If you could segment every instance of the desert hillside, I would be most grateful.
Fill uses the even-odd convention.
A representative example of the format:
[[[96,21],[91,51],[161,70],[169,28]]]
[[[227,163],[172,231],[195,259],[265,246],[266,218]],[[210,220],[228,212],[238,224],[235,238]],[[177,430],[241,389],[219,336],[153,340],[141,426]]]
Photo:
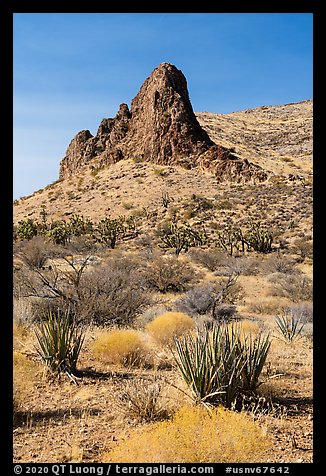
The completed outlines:
[[[108,214],[116,216],[144,209],[154,210],[160,202],[162,193],[169,192],[170,196],[177,200],[187,199],[193,194],[203,194],[211,198],[218,192],[229,188],[227,181],[220,183],[214,175],[203,170],[193,169],[189,170],[179,165],[168,166],[154,164],[135,158],[96,168],[86,168],[76,172],[74,176],[59,180],[32,194],[19,200],[14,203],[14,223],[27,217],[38,219],[41,206],[45,206],[50,216],[54,219],[64,218],[74,213],[82,214],[91,218],[101,218]],[[270,188],[274,182],[280,180],[290,188],[300,182],[299,177],[303,177],[307,183],[311,183],[312,177],[312,100],[299,103],[277,106],[262,107],[228,114],[196,113],[197,119],[213,140],[230,149],[234,149],[236,154],[253,162],[272,172],[272,177],[260,186]],[[295,181],[288,180],[291,175],[297,177]],[[247,188],[250,194],[250,184],[240,186]]]
[[[264,106],[227,114],[215,114],[207,112],[197,113],[197,118],[202,127],[206,130],[213,141],[218,142],[229,148],[234,148],[237,154],[255,162],[276,173],[285,174],[291,172],[291,168],[301,174],[312,174],[312,149],[313,103],[310,99],[302,102],[275,106]]]
[[[14,461],[39,463],[168,462],[175,463],[312,463],[313,407],[312,377],[313,331],[312,101],[276,106],[265,106],[229,114],[193,113],[184,76],[174,66],[164,62],[148,77],[129,107],[122,103],[115,118],[104,118],[94,136],[86,128],[72,139],[58,167],[59,180],[14,203],[14,355]]]

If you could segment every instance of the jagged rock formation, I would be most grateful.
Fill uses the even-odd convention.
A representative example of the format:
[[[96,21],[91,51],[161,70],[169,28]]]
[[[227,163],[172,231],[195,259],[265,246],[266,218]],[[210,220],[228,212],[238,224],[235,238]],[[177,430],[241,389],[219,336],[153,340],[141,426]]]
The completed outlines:
[[[216,145],[200,125],[193,111],[188,92],[186,79],[181,71],[169,63],[161,63],[145,81],[137,95],[132,101],[130,111],[126,104],[121,104],[115,119],[103,119],[95,137],[87,130],[80,131],[71,142],[60,165],[60,178],[65,178],[72,175],[82,167],[86,165],[95,165],[111,164],[123,159],[138,158],[162,165],[184,165],[191,168],[198,166],[216,175],[222,180],[245,181],[249,180],[260,181],[267,179],[267,173],[259,167],[232,154],[230,150],[224,147]]]

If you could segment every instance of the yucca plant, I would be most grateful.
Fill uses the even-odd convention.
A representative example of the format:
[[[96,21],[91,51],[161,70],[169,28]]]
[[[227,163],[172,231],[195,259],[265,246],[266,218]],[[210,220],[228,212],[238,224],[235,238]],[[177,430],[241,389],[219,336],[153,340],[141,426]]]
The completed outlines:
[[[53,373],[59,375],[64,371],[73,380],[73,376],[76,372],[77,363],[84,340],[84,334],[82,330],[75,321],[71,313],[68,311],[62,316],[59,312],[56,314],[49,310],[48,318],[37,325],[35,329],[35,334],[39,345],[36,349],[42,359]]]
[[[162,385],[158,379],[154,378],[153,382],[143,379],[137,380],[133,380],[129,382],[126,382],[118,398],[118,404],[124,412],[125,412],[131,417],[140,422],[149,422],[164,419],[167,415],[167,410],[162,405],[160,399],[162,391]]]
[[[243,351],[240,341],[241,328],[236,322],[228,326],[225,324],[214,327],[210,334],[211,346],[209,349],[212,353],[211,363],[217,370],[217,378],[219,383],[225,392],[221,395],[221,402],[226,408],[230,408],[237,394],[241,388],[242,373],[247,361],[247,356]]]
[[[250,333],[241,341],[242,353],[244,357],[245,364],[242,370],[242,384],[243,390],[251,393],[255,392],[262,382],[258,381],[260,376],[268,354],[271,344],[270,334],[263,335],[261,332],[256,337]]]
[[[178,369],[191,392],[191,396],[195,402],[213,405],[221,404],[227,408],[231,408],[238,395],[244,392],[254,393],[260,384],[259,378],[266,360],[271,343],[270,336],[261,334],[254,337],[250,334],[244,337],[241,326],[237,322],[230,325],[223,324],[215,327],[211,330],[206,329],[201,332],[197,331],[196,335],[188,335],[175,340],[175,349],[173,353]]]
[[[278,327],[278,330],[281,335],[283,340],[288,343],[291,343],[301,337],[301,334],[303,330],[305,323],[303,323],[292,314],[283,313],[285,314],[275,317],[275,321]]]
[[[188,386],[191,392],[191,396],[196,403],[201,403],[214,405],[220,403],[229,409],[241,385],[241,375],[245,362],[239,346],[239,328],[233,326],[229,330],[225,325],[213,327],[213,330],[206,330],[199,332],[194,336],[188,335],[175,340],[175,350],[173,353],[177,366],[183,379]]]

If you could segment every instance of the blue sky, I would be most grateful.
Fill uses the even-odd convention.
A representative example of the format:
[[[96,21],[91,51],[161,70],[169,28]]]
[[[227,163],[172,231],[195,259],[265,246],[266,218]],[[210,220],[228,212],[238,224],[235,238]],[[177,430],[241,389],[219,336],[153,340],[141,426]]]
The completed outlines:
[[[71,140],[81,129],[89,129],[94,135],[102,118],[115,116],[121,102],[125,102],[129,105],[144,81],[156,66],[165,61],[175,64],[186,75],[191,102],[195,112],[227,113],[264,105],[275,105],[312,99],[312,57],[313,15],[308,13],[68,13],[15,13],[14,18],[14,199],[26,196],[58,179],[59,165]]]

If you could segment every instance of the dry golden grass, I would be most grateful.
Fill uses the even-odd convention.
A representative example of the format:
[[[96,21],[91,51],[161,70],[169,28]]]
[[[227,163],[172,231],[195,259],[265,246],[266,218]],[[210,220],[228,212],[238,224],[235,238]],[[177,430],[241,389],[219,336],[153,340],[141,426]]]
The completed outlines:
[[[269,446],[267,437],[263,429],[253,422],[251,418],[244,414],[238,414],[220,407],[210,411],[199,405],[198,407],[185,407],[176,412],[171,420],[161,422],[138,431],[132,432],[130,437],[116,446],[105,459],[110,462],[125,462],[132,463],[137,462],[156,463],[161,462],[178,463],[239,462],[255,462],[260,461],[261,455]]]
[[[109,363],[122,365],[128,367],[144,367],[152,364],[152,358],[150,349],[145,340],[145,336],[139,331],[128,329],[116,329],[108,331],[100,331],[91,346],[93,352],[97,359]]]
[[[168,312],[157,317],[152,321],[146,325],[146,331],[158,342],[164,345],[166,345],[172,342],[174,337],[177,337],[195,328],[195,323],[193,319],[189,316],[181,312]]]
[[[27,410],[26,405],[26,401],[33,392],[40,373],[40,366],[22,353],[14,350],[13,355],[13,404],[14,416],[19,411],[23,411]]]

